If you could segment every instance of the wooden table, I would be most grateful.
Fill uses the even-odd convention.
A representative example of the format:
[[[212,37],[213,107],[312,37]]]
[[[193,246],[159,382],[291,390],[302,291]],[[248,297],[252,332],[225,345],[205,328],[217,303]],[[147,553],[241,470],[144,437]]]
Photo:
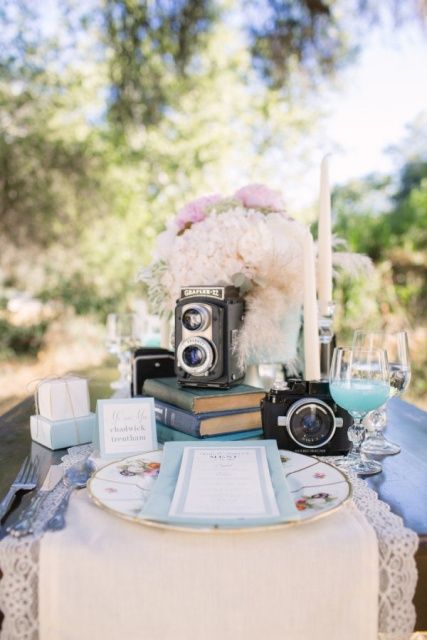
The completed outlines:
[[[369,479],[368,484],[376,490],[380,498],[390,505],[392,511],[402,517],[406,525],[419,535],[420,545],[416,556],[419,578],[414,601],[417,613],[416,630],[427,630],[427,413],[401,400],[393,399],[390,403],[387,436],[402,447],[402,451],[399,455],[387,457],[382,460],[384,468],[382,473]],[[54,452],[30,441],[29,417],[33,411],[33,400],[27,399],[0,417],[0,497],[6,493],[26,455],[39,456],[41,464],[41,483],[51,464],[57,464],[66,450]],[[3,522],[4,527],[18,518],[20,512],[30,500],[31,495],[27,494],[16,500],[13,511]],[[111,394],[108,384],[98,383],[91,384],[91,397],[94,404],[98,397],[107,397]],[[0,538],[4,533],[4,529],[0,533]]]

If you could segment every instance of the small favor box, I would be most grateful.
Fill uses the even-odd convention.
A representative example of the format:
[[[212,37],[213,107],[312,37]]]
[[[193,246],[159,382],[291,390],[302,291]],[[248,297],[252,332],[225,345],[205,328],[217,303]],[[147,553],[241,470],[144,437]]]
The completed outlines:
[[[37,400],[38,414],[43,417],[51,421],[64,420],[78,418],[90,415],[90,403],[88,387],[88,383],[86,379],[75,376],[70,376],[65,378],[49,379],[44,381],[38,386],[37,393]]]
[[[96,416],[93,412],[88,415],[74,419],[64,420],[50,420],[39,415],[34,415],[30,417],[31,434],[32,440],[54,450],[92,442],[96,427]]]

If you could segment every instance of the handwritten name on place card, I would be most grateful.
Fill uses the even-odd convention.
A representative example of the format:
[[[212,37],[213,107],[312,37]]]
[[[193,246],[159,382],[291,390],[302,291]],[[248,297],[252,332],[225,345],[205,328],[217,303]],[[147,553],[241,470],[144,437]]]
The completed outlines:
[[[154,402],[152,398],[137,398],[133,399],[118,400],[114,399],[98,401],[97,407],[100,451],[102,456],[129,455],[152,450],[157,448],[157,442],[154,409]]]

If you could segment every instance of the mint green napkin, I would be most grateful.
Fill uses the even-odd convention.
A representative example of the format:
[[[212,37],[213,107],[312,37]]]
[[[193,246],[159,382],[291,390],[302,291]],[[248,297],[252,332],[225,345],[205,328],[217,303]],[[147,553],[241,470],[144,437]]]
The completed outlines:
[[[192,527],[207,527],[220,528],[249,527],[276,524],[300,519],[299,513],[296,508],[283,473],[279,452],[275,439],[253,442],[179,442],[169,442],[165,444],[160,473],[150,497],[144,507],[140,517],[160,522]],[[198,447],[231,448],[261,446],[265,447],[268,465],[279,512],[278,516],[246,518],[233,517],[216,519],[212,518],[185,518],[168,515],[180,469],[183,452],[185,446]]]

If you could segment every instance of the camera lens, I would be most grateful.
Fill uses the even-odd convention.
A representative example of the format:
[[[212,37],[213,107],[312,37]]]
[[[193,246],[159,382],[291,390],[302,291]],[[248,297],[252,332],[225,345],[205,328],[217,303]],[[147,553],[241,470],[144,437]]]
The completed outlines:
[[[216,356],[214,345],[204,338],[196,335],[183,340],[178,346],[176,356],[178,366],[188,373],[194,376],[205,375],[209,372],[214,365]]]
[[[204,329],[208,325],[209,321],[209,315],[207,311],[204,307],[200,306],[193,306],[195,307],[190,307],[185,310],[182,317],[182,323],[185,328],[190,331],[198,331]]]
[[[288,417],[288,431],[293,440],[298,444],[304,447],[313,448],[317,448],[326,444],[333,436],[335,432],[335,420],[334,415],[331,409],[327,404],[320,400],[313,402],[313,400],[303,399],[291,406]]]
[[[183,350],[182,357],[183,360],[187,366],[192,367],[198,366],[202,365],[206,358],[206,353],[200,349],[198,346],[192,345],[187,347]]]
[[[182,317],[182,322],[185,328],[192,331],[197,330],[202,326],[203,320],[200,312],[198,309],[190,308],[185,311]]]
[[[321,427],[321,422],[318,416],[314,414],[310,414],[302,417],[302,423],[303,427],[307,433],[312,433],[314,434],[318,432]]]

